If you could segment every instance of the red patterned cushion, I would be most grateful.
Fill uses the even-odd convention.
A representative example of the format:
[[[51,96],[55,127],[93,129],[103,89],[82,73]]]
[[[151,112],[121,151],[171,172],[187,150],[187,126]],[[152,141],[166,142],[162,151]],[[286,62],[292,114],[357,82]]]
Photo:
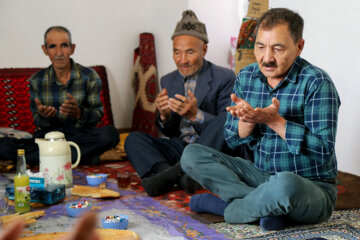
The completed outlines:
[[[158,93],[157,81],[156,58],[154,42],[154,36],[150,33],[140,33],[140,43],[139,47],[135,49],[134,54],[133,80],[135,88],[135,107],[133,113],[132,127],[130,131],[139,131],[147,133],[154,136],[158,136],[158,131],[155,125],[156,113],[156,105],[155,100]]]
[[[12,68],[10,69],[0,69],[0,127],[9,127],[32,133],[35,131],[36,127],[33,123],[32,114],[30,110],[30,103],[29,80],[30,76],[42,68]],[[110,100],[108,83],[106,71],[104,66],[91,66],[97,72],[102,80],[102,89],[100,97],[104,106],[104,116],[98,124],[98,127],[109,124],[113,125],[113,119]]]

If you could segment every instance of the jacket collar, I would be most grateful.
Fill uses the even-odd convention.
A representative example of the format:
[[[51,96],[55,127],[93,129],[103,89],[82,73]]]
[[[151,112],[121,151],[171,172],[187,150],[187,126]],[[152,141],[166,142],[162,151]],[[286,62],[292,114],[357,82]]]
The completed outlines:
[[[210,85],[212,81],[212,75],[210,71],[209,72],[210,64],[208,61],[204,59],[203,65],[200,70],[198,74],[195,91],[194,94],[197,99],[198,106],[200,106],[210,89]],[[172,84],[172,88],[175,89],[179,90],[177,93],[182,95],[185,96],[184,87],[184,77],[177,71],[176,79],[173,80],[171,84]]]

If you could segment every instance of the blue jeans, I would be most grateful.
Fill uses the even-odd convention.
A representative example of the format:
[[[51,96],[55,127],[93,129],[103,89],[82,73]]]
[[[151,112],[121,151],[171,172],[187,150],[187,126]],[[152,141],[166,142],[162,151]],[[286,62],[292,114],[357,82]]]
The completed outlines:
[[[286,215],[296,222],[303,223],[315,223],[326,220],[330,217],[335,207],[337,192],[336,184],[314,181],[312,181],[290,172],[281,172],[274,175],[261,171],[254,166],[252,162],[238,157],[231,157],[208,147],[196,144],[191,144],[186,147],[181,158],[181,165],[185,173],[195,180],[207,189],[216,194],[228,204],[224,214],[225,221],[229,223],[247,223],[256,221],[262,217],[269,216]]]

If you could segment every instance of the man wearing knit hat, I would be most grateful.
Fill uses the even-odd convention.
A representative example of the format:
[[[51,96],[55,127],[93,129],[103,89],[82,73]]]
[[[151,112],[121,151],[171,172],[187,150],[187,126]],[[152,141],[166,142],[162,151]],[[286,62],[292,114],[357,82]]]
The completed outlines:
[[[230,96],[235,79],[235,75],[231,70],[220,67],[204,59],[207,51],[208,38],[205,25],[199,21],[194,12],[190,10],[185,10],[182,15],[182,19],[177,24],[171,38],[173,42],[173,59],[178,69],[160,78],[162,91],[157,95],[156,104],[158,112],[156,126],[166,138],[155,138],[144,133],[138,132],[131,133],[126,139],[125,146],[128,158],[131,163],[142,179],[142,184],[146,192],[151,196],[156,196],[169,191],[177,186],[189,193],[193,193],[202,186],[184,174],[179,163],[184,147],[194,142],[208,146],[221,151],[226,146],[223,136],[223,126],[225,122],[226,108],[230,102]]]

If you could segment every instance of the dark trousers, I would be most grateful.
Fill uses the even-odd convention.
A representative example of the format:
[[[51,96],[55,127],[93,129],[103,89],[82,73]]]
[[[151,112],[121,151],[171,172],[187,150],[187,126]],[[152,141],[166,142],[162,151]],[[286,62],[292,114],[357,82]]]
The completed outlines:
[[[84,128],[62,127],[47,129],[43,129],[34,133],[32,139],[19,139],[4,137],[6,138],[0,138],[0,159],[13,160],[17,160],[17,149],[21,148],[25,149],[26,162],[31,165],[37,165],[39,162],[39,150],[38,146],[35,142],[35,138],[44,138],[45,134],[51,131],[59,131],[65,134],[65,140],[74,142],[79,146],[81,153],[81,159],[80,163],[85,160],[94,156],[99,156],[104,152],[113,148],[119,143],[119,135],[117,129],[110,125],[98,128]],[[76,151],[72,146],[72,160],[75,161],[77,157]]]
[[[178,138],[157,138],[142,132],[133,132],[126,138],[125,145],[125,149],[128,159],[141,178],[150,173],[154,165],[161,162],[169,163],[170,165],[174,165],[180,161],[183,151],[187,144],[186,142]],[[210,121],[208,123],[202,130],[199,139],[195,142],[229,154],[231,151],[227,146],[224,139],[223,128],[226,118],[226,113],[222,113]]]
[[[138,174],[142,178],[152,170],[153,166],[157,163],[164,162],[168,163],[172,165],[176,164],[180,159],[183,151],[187,143],[179,138],[157,138],[143,132],[134,132],[130,133],[125,142],[125,150],[127,154],[128,159]]]

